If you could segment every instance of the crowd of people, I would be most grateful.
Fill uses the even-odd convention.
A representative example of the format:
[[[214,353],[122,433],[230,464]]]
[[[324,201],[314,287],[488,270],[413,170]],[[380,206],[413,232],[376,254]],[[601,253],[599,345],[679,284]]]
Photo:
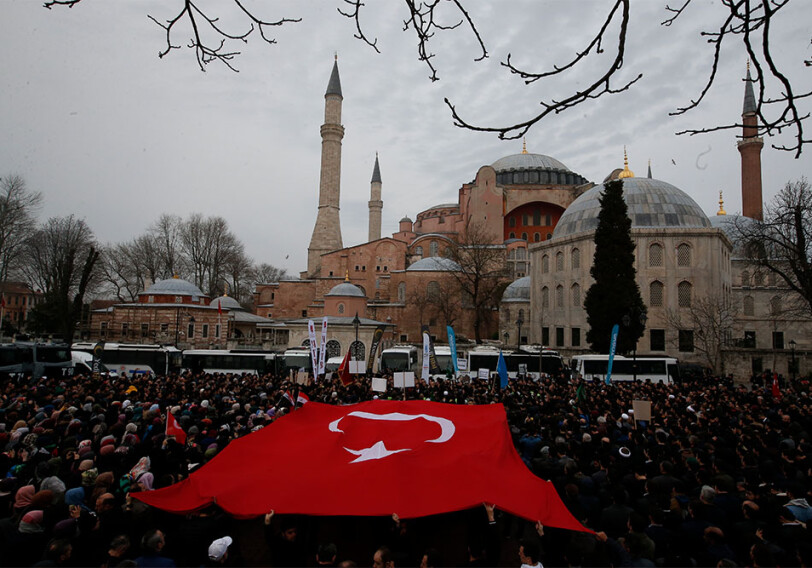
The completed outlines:
[[[801,380],[776,392],[771,385],[733,385],[715,378],[682,384],[625,383],[608,385],[554,377],[511,380],[503,391],[497,382],[465,378],[427,383],[418,380],[415,388],[372,391],[370,378],[358,377],[346,387],[335,377],[298,385],[281,376],[184,374],[165,376],[0,378],[0,566],[72,566],[335,565],[438,566],[442,565],[649,566],[812,566],[809,501],[812,460],[809,383]],[[169,486],[203,466],[234,439],[268,426],[293,409],[299,391],[313,401],[344,405],[375,398],[424,399],[455,404],[503,404],[517,451],[534,474],[553,483],[572,514],[593,532],[563,531],[515,518],[488,504],[477,510],[403,522],[398,517],[349,521],[268,514],[252,521],[232,520],[215,506],[182,517],[144,506],[133,494]],[[188,436],[183,445],[165,431],[168,411]],[[632,409],[634,400],[651,401],[651,420],[637,420]],[[371,548],[358,545],[362,531]]]

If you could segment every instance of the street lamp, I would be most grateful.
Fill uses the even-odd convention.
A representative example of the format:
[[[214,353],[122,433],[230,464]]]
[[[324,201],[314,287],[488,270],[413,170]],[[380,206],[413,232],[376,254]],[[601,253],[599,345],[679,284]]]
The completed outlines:
[[[355,342],[353,346],[353,350],[352,359],[356,361],[356,357],[358,349],[359,331],[360,321],[357,311],[352,321],[352,323],[355,329]]]
[[[516,322],[518,335],[517,336],[517,347],[520,348],[521,344],[521,327],[524,322],[521,316],[520,315]]]
[[[794,384],[796,377],[796,363],[795,352],[796,344],[795,340],[789,340],[789,344],[791,348],[792,356],[791,362],[792,366],[792,380]]]

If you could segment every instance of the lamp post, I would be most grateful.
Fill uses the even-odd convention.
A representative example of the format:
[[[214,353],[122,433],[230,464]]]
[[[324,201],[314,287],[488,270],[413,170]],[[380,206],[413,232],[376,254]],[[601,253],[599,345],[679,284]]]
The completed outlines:
[[[521,326],[522,326],[524,322],[521,316],[517,319],[516,323],[518,336],[517,334],[517,348],[519,348],[520,350],[521,344]]]
[[[353,348],[352,359],[356,361],[356,357],[358,349],[359,331],[360,321],[357,311],[352,321],[352,323],[355,329],[355,342]]]
[[[791,348],[792,357],[791,361],[792,369],[792,380],[794,384],[796,377],[796,363],[795,352],[796,344],[795,340],[789,340],[789,344]]]

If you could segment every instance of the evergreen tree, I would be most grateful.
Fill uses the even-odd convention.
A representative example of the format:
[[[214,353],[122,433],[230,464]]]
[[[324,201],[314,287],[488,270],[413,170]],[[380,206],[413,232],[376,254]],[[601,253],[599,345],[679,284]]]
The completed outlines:
[[[641,318],[647,312],[635,278],[634,257],[635,245],[631,238],[631,223],[623,196],[623,180],[616,180],[606,183],[600,200],[601,208],[598,218],[598,226],[595,233],[595,251],[591,272],[594,282],[587,292],[584,303],[589,327],[587,339],[593,351],[608,354],[612,327],[617,324],[621,327],[618,337],[617,352],[623,353],[632,351],[645,330]],[[624,316],[628,316],[628,326],[624,324]]]

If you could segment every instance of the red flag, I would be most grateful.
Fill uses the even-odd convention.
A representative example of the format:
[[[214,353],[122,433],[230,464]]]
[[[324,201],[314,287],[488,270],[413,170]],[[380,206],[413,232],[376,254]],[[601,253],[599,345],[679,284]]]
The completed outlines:
[[[772,394],[774,398],[776,398],[780,399],[782,395],[780,391],[778,377],[777,373],[774,373],[773,375],[772,390]]]
[[[185,445],[187,436],[185,432],[181,427],[171,412],[167,411],[166,422],[166,436],[174,436],[177,442],[182,445]]]
[[[338,374],[341,381],[344,386],[350,385],[353,381],[352,376],[349,371],[350,351],[349,349],[338,369]]]
[[[222,311],[221,302],[218,298],[218,316],[222,314]]]
[[[5,297],[3,293],[1,296],[0,294],[0,307],[4,308],[6,305]]]
[[[175,485],[154,491],[134,494],[141,501],[169,512],[186,513],[214,503],[236,518],[252,518],[273,510],[279,514],[388,516],[395,512],[402,518],[412,518],[478,507],[484,502],[493,503],[498,509],[547,526],[586,531],[565,507],[552,484],[533,475],[522,461],[513,445],[504,407],[500,404],[470,406],[421,401],[388,401],[378,400],[347,406],[337,406],[314,402],[258,431],[236,439],[199,470]],[[277,456],[285,455],[285,466],[280,468]]]
[[[283,395],[283,398],[287,400],[290,404],[292,407],[294,404],[294,400],[292,396],[289,391],[286,390]]]
[[[309,397],[303,392],[299,392],[297,396],[297,403],[302,406],[310,401]]]

